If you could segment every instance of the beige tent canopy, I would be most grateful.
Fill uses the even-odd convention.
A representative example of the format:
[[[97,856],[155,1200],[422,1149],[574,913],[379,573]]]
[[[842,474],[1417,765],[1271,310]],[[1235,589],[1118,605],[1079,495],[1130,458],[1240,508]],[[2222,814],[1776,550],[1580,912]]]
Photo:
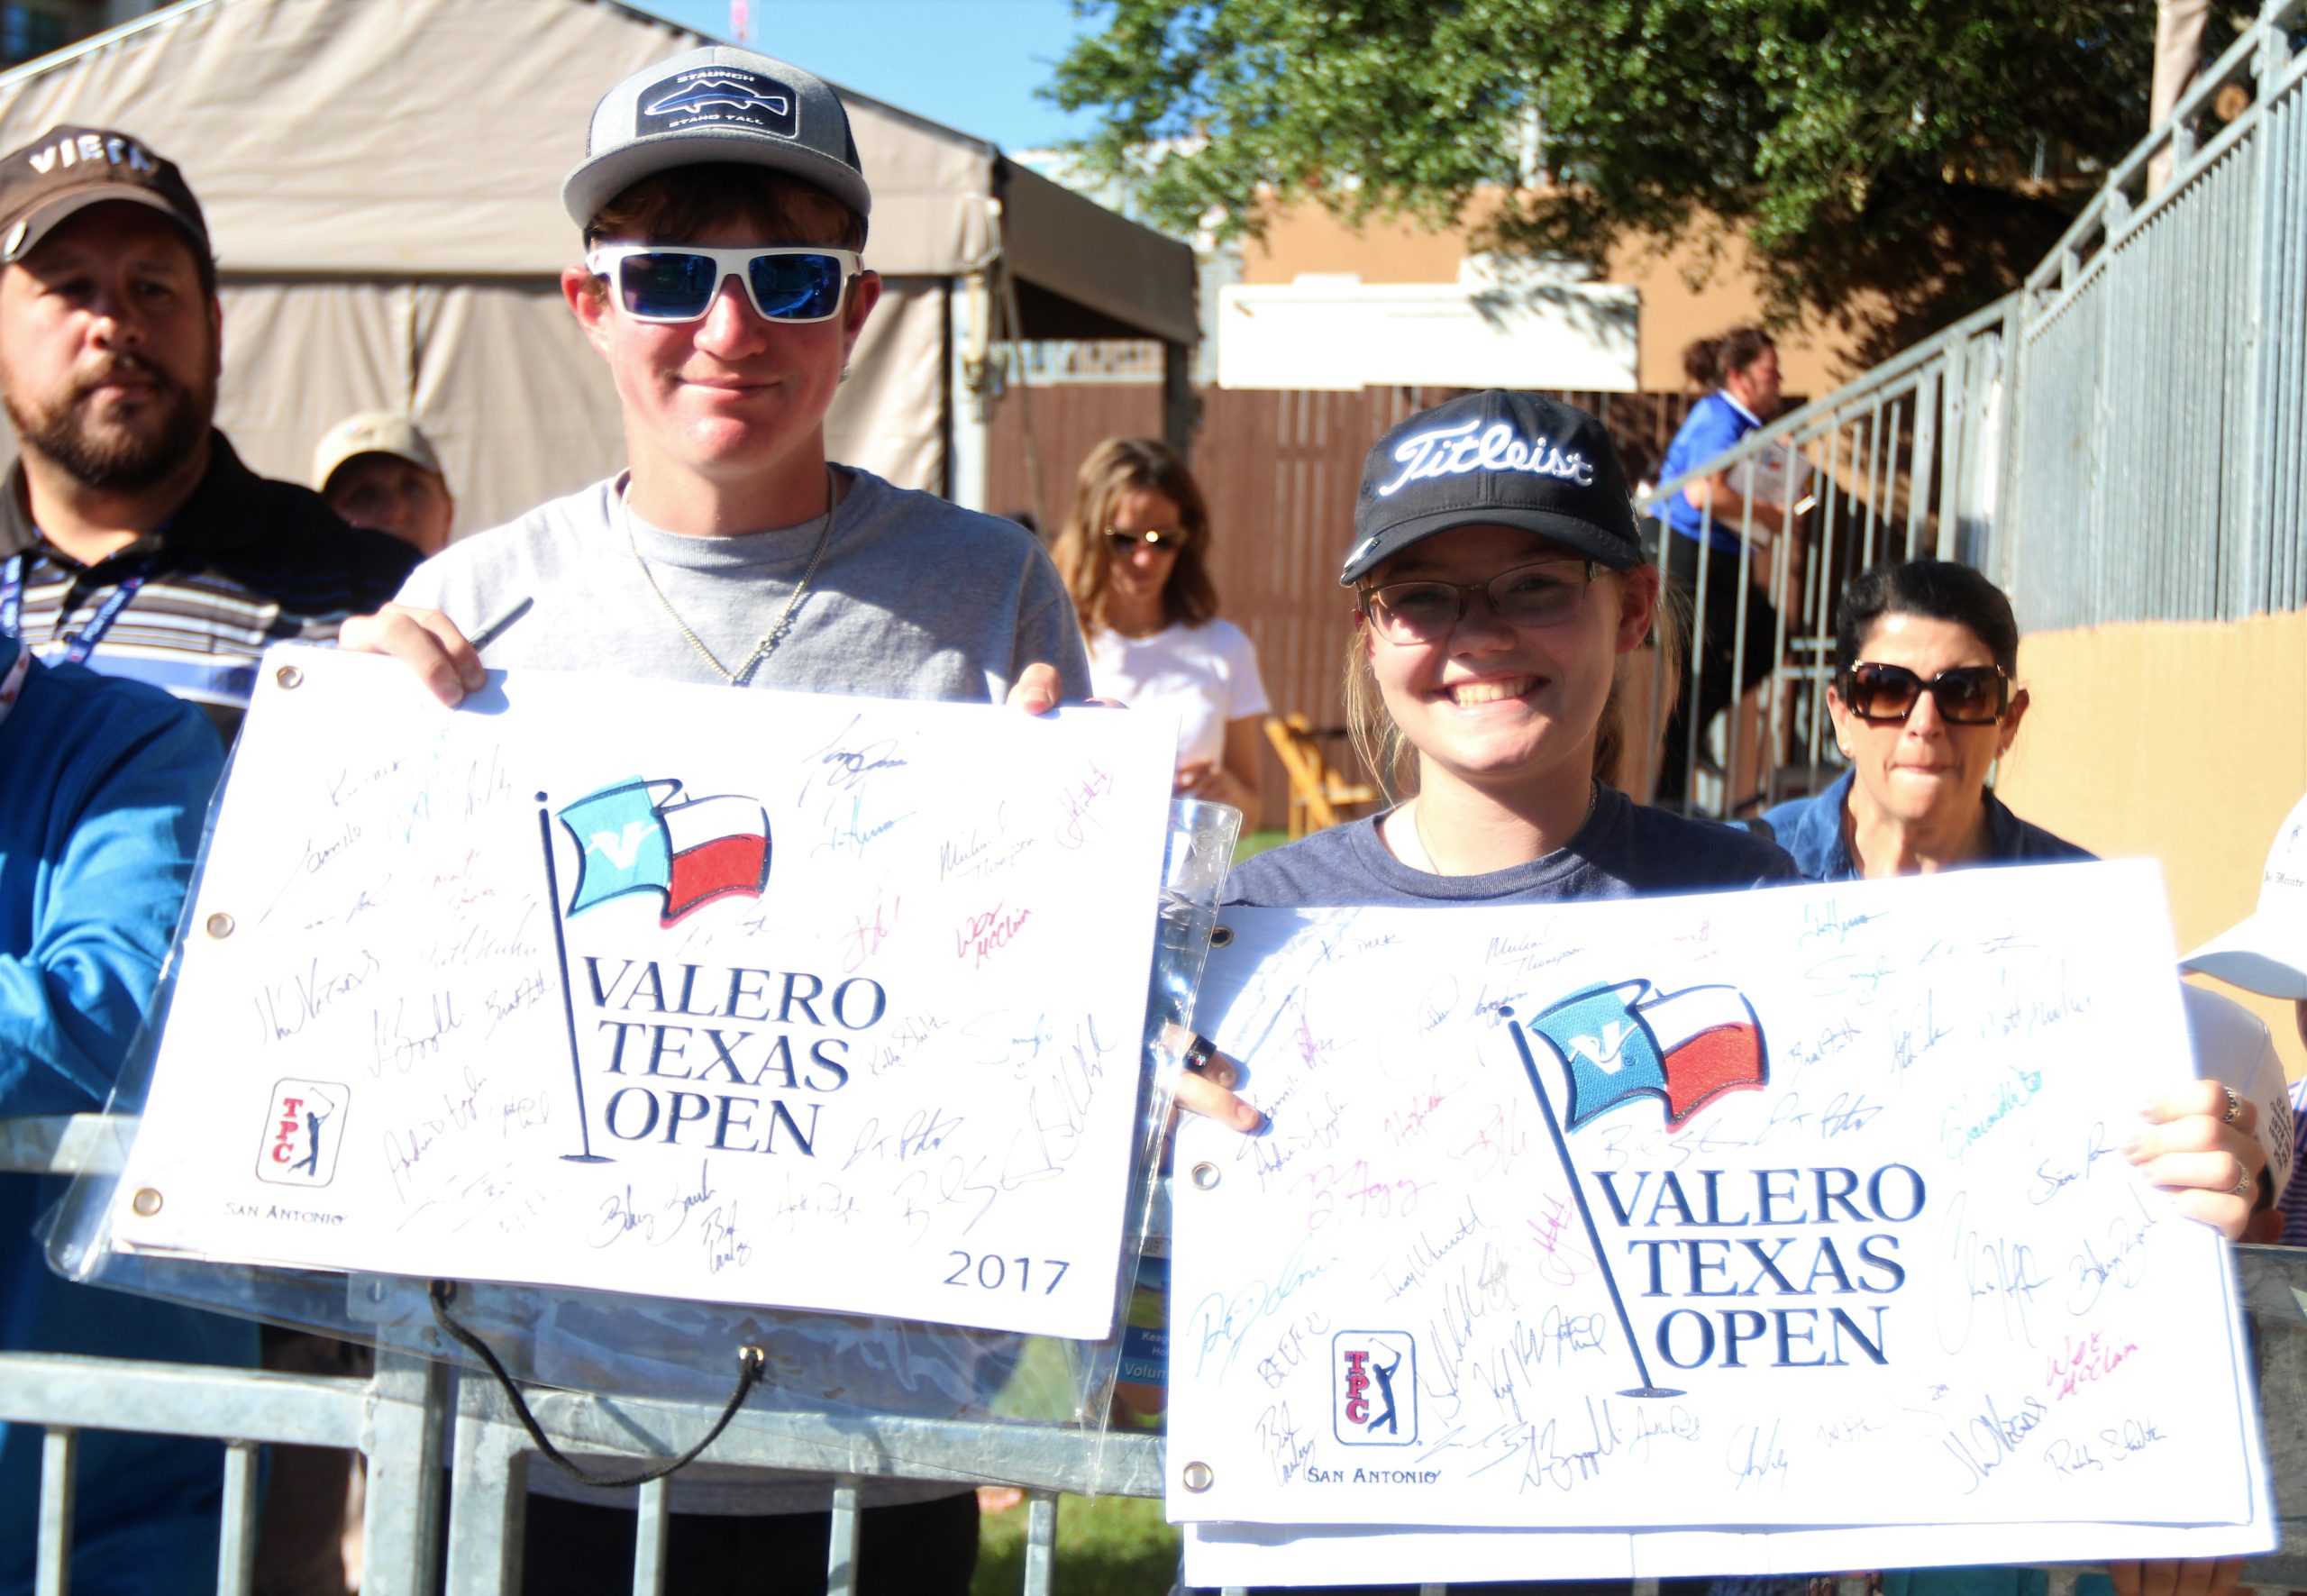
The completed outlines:
[[[557,279],[579,242],[559,199],[562,178],[579,160],[594,102],[627,73],[710,41],[643,12],[597,0],[190,0],[0,77],[0,149],[19,147],[59,122],[126,129],[181,166],[204,204],[223,269],[226,368],[219,419],[247,459],[267,474],[303,479],[319,432],[351,410],[406,407],[437,442],[460,499],[460,527],[485,527],[620,468],[625,452],[614,391],[561,304]],[[1014,165],[989,144],[862,96],[844,95],[875,202],[866,260],[888,282],[827,427],[834,457],[976,505],[984,484],[984,410],[971,388],[1005,304],[1015,303],[1027,338],[1155,338],[1170,343],[1173,389],[1182,393],[1183,350],[1196,336],[1191,251]]]

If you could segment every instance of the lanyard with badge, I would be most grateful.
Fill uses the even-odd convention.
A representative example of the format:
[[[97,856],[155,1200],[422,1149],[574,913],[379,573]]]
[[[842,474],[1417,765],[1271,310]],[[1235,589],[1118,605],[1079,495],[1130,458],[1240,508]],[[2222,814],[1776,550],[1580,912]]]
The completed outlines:
[[[64,662],[83,665],[148,579],[150,561],[117,583],[80,629],[50,642],[44,652],[53,652],[60,642]],[[26,558],[22,553],[11,556],[0,569],[0,636],[23,639],[22,617]]]
[[[4,724],[20,695],[32,661],[30,652],[19,645],[13,650],[13,657],[5,668],[0,668],[0,722]],[[5,646],[5,640],[0,640],[0,646]]]

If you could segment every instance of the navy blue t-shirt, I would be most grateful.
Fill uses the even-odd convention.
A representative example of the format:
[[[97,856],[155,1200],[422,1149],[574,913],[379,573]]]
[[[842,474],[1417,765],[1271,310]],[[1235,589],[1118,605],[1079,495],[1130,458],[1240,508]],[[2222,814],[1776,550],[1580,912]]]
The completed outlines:
[[[1379,834],[1377,816],[1334,827],[1247,860],[1235,870],[1226,886],[1225,903],[1254,907],[1302,907],[1568,901],[1728,890],[1801,880],[1794,863],[1779,847],[1746,830],[1645,807],[1608,787],[1600,789],[1592,814],[1570,843],[1545,858],[1473,877],[1439,875],[1413,868],[1394,858]]]

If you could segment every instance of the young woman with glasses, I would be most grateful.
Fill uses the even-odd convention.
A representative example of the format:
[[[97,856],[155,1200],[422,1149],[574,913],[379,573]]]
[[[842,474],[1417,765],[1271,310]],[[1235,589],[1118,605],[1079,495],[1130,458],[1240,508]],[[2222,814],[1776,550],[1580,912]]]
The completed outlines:
[[[1052,552],[1080,614],[1097,696],[1177,716],[1181,724],[1175,792],[1234,806],[1256,824],[1262,743],[1258,721],[1269,708],[1253,644],[1238,627],[1217,616],[1217,599],[1205,563],[1210,531],[1205,500],[1184,461],[1163,442],[1144,438],[1112,438],[1095,448],[1080,468],[1072,506]]]
[[[1970,567],[1949,561],[1919,561],[1864,572],[1848,582],[1837,607],[1835,678],[1827,696],[1838,748],[1851,768],[1825,791],[1770,810],[1764,820],[1808,878],[1820,881],[1928,872],[1970,864],[2086,860],[2089,853],[2012,815],[1988,786],[1989,772],[2011,746],[2029,706],[2029,693],[2015,682],[2019,631],[2009,600],[1992,582]]]
[[[1615,672],[1650,631],[1661,582],[1641,551],[1631,506],[1606,430],[1584,413],[1534,396],[1492,392],[1466,397],[1409,418],[1369,455],[1342,582],[1354,590],[1357,619],[1345,683],[1350,715],[1371,762],[1410,795],[1381,816],[1333,828],[1245,862],[1226,884],[1228,904],[1281,907],[1538,902],[1733,889],[1798,880],[1794,862],[1755,834],[1638,805],[1600,780],[1616,732]],[[2238,1236],[2248,1208],[2233,1184],[2265,1158],[2252,1145],[2253,1106],[2227,1120],[2222,1089],[2208,1081],[2165,1095],[2135,1133],[2128,1154],[2188,1213]],[[1248,1133],[1263,1117],[1230,1090],[1241,1078],[1234,1060],[1210,1053],[1180,1081],[1179,1104]],[[2120,1564],[2120,1591],[2207,1596],[2234,1588],[2235,1564]],[[1891,1574],[1903,1596],[2030,1596],[1930,1572]],[[1866,652],[1859,657],[1938,675],[1973,661]],[[1941,689],[1963,703],[1959,680]]]
[[[1779,851],[1744,831],[1639,806],[1606,782],[1618,734],[1617,671],[1649,634],[1661,582],[1641,548],[1633,508],[1606,430],[1584,412],[1534,396],[1491,391],[1452,401],[1404,421],[1370,452],[1341,583],[1351,590],[1356,616],[1345,688],[1348,716],[1366,763],[1406,798],[1391,810],[1247,862],[1234,879],[1236,902],[1281,905],[1544,900],[1738,888],[1793,874]]]

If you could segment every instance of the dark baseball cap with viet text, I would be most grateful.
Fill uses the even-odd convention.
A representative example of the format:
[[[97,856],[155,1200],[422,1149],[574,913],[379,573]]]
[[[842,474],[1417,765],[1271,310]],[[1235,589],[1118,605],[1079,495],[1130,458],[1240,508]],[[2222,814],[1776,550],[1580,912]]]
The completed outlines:
[[[0,158],[0,264],[19,261],[55,227],[91,205],[117,200],[142,205],[162,213],[183,228],[204,258],[213,252],[202,209],[176,164],[153,152],[133,135],[113,130],[59,124],[29,144]]]

